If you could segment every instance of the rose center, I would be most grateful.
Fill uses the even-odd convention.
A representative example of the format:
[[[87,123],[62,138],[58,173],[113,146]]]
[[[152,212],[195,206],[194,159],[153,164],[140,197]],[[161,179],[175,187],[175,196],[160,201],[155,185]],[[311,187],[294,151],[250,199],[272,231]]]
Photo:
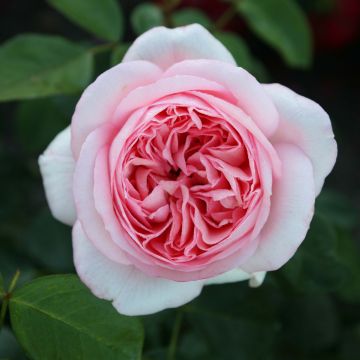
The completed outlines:
[[[181,173],[181,169],[179,168],[177,169],[171,168],[168,174],[170,180],[177,180],[177,179]]]
[[[115,201],[114,206],[119,216],[119,220],[129,229],[137,243],[146,251],[157,257],[177,262],[186,262],[210,251],[215,251],[221,244],[246,217],[248,209],[258,202],[261,195],[261,189],[253,154],[247,150],[251,147],[251,139],[245,131],[241,132],[221,117],[198,109],[177,108],[173,107],[159,113],[128,140],[124,161],[118,171],[121,183],[117,182],[120,192],[127,195],[122,200],[125,205],[123,209],[117,207],[119,203]]]

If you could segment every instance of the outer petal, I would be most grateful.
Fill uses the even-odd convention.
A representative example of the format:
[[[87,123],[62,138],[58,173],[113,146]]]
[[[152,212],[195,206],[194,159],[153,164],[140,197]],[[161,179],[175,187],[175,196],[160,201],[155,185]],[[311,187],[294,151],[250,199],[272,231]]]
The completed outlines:
[[[291,90],[279,84],[264,85],[264,88],[273,100],[278,110],[280,117],[280,123],[277,131],[271,139],[273,143],[290,143],[295,144],[302,149],[311,160],[314,172],[316,196],[321,190],[325,178],[330,172],[334,166],[337,154],[337,147],[328,114],[319,105],[313,101],[297,94]]]
[[[203,281],[197,281],[182,283],[172,281],[159,278],[152,278],[147,276],[132,266],[122,265],[113,262],[99,253],[86,236],[82,229],[81,225],[78,221],[74,226],[73,233],[74,261],[78,273],[83,282],[88,286],[97,297],[113,301],[114,307],[121,313],[127,315],[141,315],[150,314],[168,308],[178,307],[190,301],[199,295],[202,289]]]
[[[258,272],[250,274],[238,268],[212,278],[206,280],[205,285],[220,284],[237,282],[245,280],[249,280],[249,285],[252,287],[257,287],[261,285],[265,279],[266,273],[265,271]]]
[[[57,135],[45,151],[39,158],[39,163],[40,169],[43,179],[46,197],[51,211],[54,217],[65,224],[73,225],[76,220],[76,212],[73,195],[73,178],[75,163],[72,155],[70,141],[71,137],[70,130],[70,126]]]
[[[259,245],[254,255],[245,263],[241,265],[241,268],[248,272],[265,271],[274,270],[280,267],[288,261],[293,255],[305,237],[312,218],[315,199],[313,172],[311,162],[307,157],[300,149],[293,145],[287,144],[281,144],[276,146],[280,158],[282,162],[282,176],[274,180],[273,191],[270,213],[268,220],[259,236]]]
[[[106,124],[92,132],[87,138],[83,146],[78,160],[76,164],[74,175],[74,195],[78,218],[84,227],[86,234],[96,247],[100,251],[106,256],[112,260],[119,263],[125,264],[129,263],[123,251],[113,240],[107,230],[105,225],[95,207],[94,197],[93,193],[94,189],[94,174],[96,157],[101,148],[105,145],[112,136],[112,128],[111,124]]]
[[[222,62],[211,60],[187,60],[172,66],[164,73],[164,77],[180,75],[189,75],[201,77],[216,82],[226,88],[235,97],[237,105],[249,116],[264,133],[267,136],[272,135],[278,127],[279,117],[277,110],[268,94],[264,90],[262,86],[252,75],[242,68],[229,65]]]
[[[103,123],[111,121],[113,113],[117,106],[124,96],[128,94],[131,90],[140,86],[153,82],[161,76],[161,70],[156,66],[148,62],[141,61],[138,61],[126,64],[120,64],[108,70],[100,75],[83,93],[77,105],[72,120],[72,149],[76,159],[79,155],[82,144],[89,133]]]
[[[175,63],[188,59],[212,59],[230,63],[235,65],[236,63],[229,51],[214,37],[204,28],[197,24],[181,27],[174,29],[170,29],[163,27],[157,27],[150,30],[145,33],[138,38],[129,49],[124,58],[124,62],[139,60],[144,60],[152,62],[164,69]]]

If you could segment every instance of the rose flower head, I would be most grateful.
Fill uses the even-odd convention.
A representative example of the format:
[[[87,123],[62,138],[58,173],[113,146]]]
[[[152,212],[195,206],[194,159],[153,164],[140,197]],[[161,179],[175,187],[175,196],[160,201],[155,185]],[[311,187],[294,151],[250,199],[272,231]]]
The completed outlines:
[[[149,314],[167,308],[180,306],[198,296],[204,285],[249,280],[252,287],[260,285],[267,271],[278,269],[290,259],[306,236],[313,213],[315,200],[335,162],[337,150],[329,117],[318,104],[278,84],[262,85],[245,70],[237,66],[232,56],[220,42],[201,26],[197,24],[174,29],[154,28],[140,36],[129,49],[122,62],[100,75],[83,93],[76,107],[70,127],[60,133],[39,158],[48,203],[55,218],[73,227],[74,262],[78,275],[97,297],[110,300],[120,313],[131,315]]]

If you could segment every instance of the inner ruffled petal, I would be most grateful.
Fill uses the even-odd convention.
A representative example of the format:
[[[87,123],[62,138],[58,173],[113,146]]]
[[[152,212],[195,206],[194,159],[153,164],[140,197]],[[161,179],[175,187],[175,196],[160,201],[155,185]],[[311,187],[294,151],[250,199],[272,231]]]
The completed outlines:
[[[166,263],[186,264],[195,261],[205,262],[206,256],[217,253],[233,244],[235,240],[241,243],[241,236],[248,236],[256,227],[256,218],[249,216],[250,212],[262,206],[262,200],[265,195],[270,196],[262,181],[262,171],[259,167],[260,159],[266,152],[260,152],[255,140],[247,129],[230,122],[219,113],[192,94],[163,99],[149,109],[146,123],[142,122],[124,142],[113,173],[112,185],[114,208],[119,220],[136,239],[136,244],[158,260],[163,258]],[[240,234],[238,240],[231,236],[234,232]],[[236,230],[244,223],[244,231]],[[187,104],[181,103],[186,98]]]

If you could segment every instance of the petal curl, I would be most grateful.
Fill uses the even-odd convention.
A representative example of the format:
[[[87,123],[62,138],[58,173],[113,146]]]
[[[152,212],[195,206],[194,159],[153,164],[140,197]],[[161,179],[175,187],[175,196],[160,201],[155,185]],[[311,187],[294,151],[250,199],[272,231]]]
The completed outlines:
[[[113,240],[109,234],[100,216],[95,207],[94,194],[93,196],[94,186],[94,174],[96,157],[100,149],[105,145],[112,134],[113,129],[110,123],[105,126],[103,126],[93,131],[87,138],[82,148],[78,161],[77,160],[74,176],[74,195],[78,218],[84,227],[86,234],[96,247],[98,249],[103,252],[105,256],[114,261],[120,263],[125,264],[129,263],[123,251]]]
[[[130,92],[116,108],[114,118],[121,129],[118,134],[111,147],[110,155],[111,173],[113,173],[114,167],[114,162],[117,159],[116,154],[118,154],[124,142],[135,128],[144,112],[148,111],[148,118],[151,113],[145,108],[167,96],[191,91],[200,90],[213,93],[226,98],[230,98],[229,101],[233,100],[231,96],[224,87],[217,83],[206,79],[195,76],[177,76],[162,78],[151,84],[137,88]]]
[[[212,59],[236,65],[236,62],[228,50],[202,26],[197,24],[193,24],[187,26],[171,29],[160,27],[153,28],[137,38],[126,54],[123,61],[126,62],[137,60],[145,60],[154,63],[163,69],[167,68],[175,63],[188,59]]]
[[[238,268],[232,270],[212,278],[206,280],[205,285],[221,284],[238,282],[245,280],[249,280],[249,285],[252,287],[257,287],[261,285],[265,279],[266,273],[265,271],[258,272],[250,274]]]
[[[278,144],[276,149],[282,162],[282,176],[274,181],[270,213],[269,217],[259,236],[259,244],[257,249],[253,256],[243,264],[241,264],[241,268],[247,272],[268,271],[277,269],[286,263],[293,255],[305,237],[313,215],[315,196],[313,173],[311,162],[307,157],[298,147],[288,144]]]
[[[77,272],[81,279],[91,290],[97,297],[112,301],[115,308],[121,313],[127,315],[145,315],[160,311],[167,308],[171,308],[180,306],[190,301],[199,295],[202,289],[203,281],[197,281],[182,283],[159,278],[155,278],[149,277],[132,266],[124,265],[113,262],[99,253],[86,236],[79,222],[74,225],[73,234],[74,260]]]
[[[70,127],[68,127],[57,135],[47,148],[44,153],[40,156],[38,161],[44,185],[46,197],[53,216],[58,220],[69,225],[73,225],[76,220],[76,210],[74,202],[72,187],[73,187],[73,178],[75,163],[72,155],[70,142],[71,136]]]
[[[301,148],[310,159],[312,163],[314,174],[316,196],[320,193],[322,187],[326,176],[330,173],[335,163],[337,154],[337,145],[334,136],[330,120],[328,115],[320,105],[309,99],[299,95],[286,87],[278,84],[263,85],[266,91],[272,99],[278,110],[280,117],[280,123],[278,129],[271,139],[272,143],[289,143],[294,144]]]
[[[163,77],[169,77],[179,75],[188,75],[200,77],[213,81],[221,85],[229,91],[234,96],[237,101],[237,105],[249,116],[264,133],[267,137],[274,133],[278,126],[279,120],[279,116],[277,110],[272,101],[261,85],[252,75],[242,68],[229,65],[219,61],[209,60],[188,60],[172,65],[163,75]]]
[[[107,122],[111,122],[114,111],[121,100],[125,96],[132,90],[140,86],[151,83],[160,77],[162,72],[157,66],[151,63],[143,61],[135,61],[127,64],[122,63],[109,69],[100,75],[83,93],[76,107],[72,120],[72,149],[76,159],[79,155],[81,147],[86,138],[89,133],[100,125]]]

